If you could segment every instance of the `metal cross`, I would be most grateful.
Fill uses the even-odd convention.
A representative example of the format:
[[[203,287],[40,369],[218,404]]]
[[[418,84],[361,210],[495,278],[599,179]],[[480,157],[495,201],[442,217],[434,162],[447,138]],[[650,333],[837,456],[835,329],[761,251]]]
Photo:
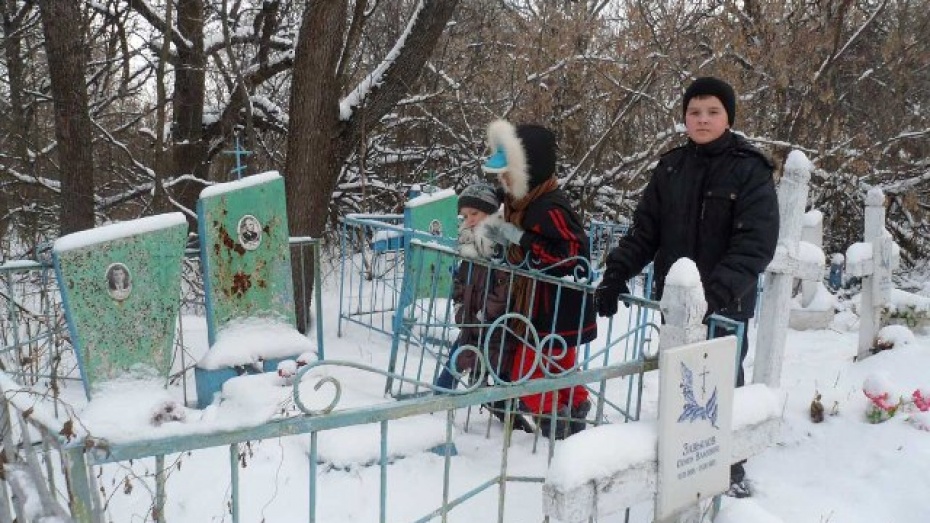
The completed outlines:
[[[241,179],[243,171],[248,167],[242,163],[242,158],[251,154],[252,152],[241,148],[239,135],[237,133],[235,140],[235,149],[231,150],[223,151],[224,154],[230,154],[235,155],[236,165],[234,169],[230,170],[230,174],[235,174],[237,180]]]

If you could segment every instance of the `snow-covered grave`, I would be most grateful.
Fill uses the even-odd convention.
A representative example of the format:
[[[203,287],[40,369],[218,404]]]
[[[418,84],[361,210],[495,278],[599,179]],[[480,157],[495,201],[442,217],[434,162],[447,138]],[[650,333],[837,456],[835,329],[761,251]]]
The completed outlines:
[[[295,328],[296,321],[284,183],[278,172],[271,171],[231,182],[214,185],[203,190],[198,201],[198,216],[208,332],[209,352],[196,364],[195,373],[199,408],[209,405],[226,380],[241,374],[276,370],[280,363],[315,351],[312,342]]]
[[[885,199],[882,190],[878,187],[870,189],[865,198],[864,241],[851,245],[846,251],[846,271],[849,276],[862,278],[862,286],[859,315],[860,319],[857,358],[860,360],[866,358],[876,346],[876,338],[881,325],[882,309],[889,303],[893,289],[892,272],[899,264],[899,248],[885,228]]]
[[[72,342],[78,356],[78,362],[87,395],[104,383],[130,375],[158,379],[164,385],[170,367],[179,307],[179,292],[187,229],[186,218],[180,213],[171,213],[122,222],[66,235],[54,242],[53,258]]]
[[[819,210],[813,209],[805,214],[802,221],[802,228],[801,239],[798,244],[799,250],[799,257],[811,271],[802,271],[803,276],[811,279],[801,279],[801,292],[795,298],[790,309],[789,326],[794,329],[799,330],[828,328],[833,320],[836,305],[834,297],[823,283],[823,272],[817,273],[813,268],[818,265],[824,268],[826,259],[823,250],[823,215]]]
[[[802,152],[795,150],[789,154],[784,167],[784,174],[778,187],[778,195],[780,219],[779,239],[775,255],[765,272],[765,284],[759,316],[765,320],[759,323],[757,338],[754,377],[754,383],[764,383],[772,387],[778,387],[780,383],[781,367],[789,318],[793,285],[795,278],[805,281],[817,281],[822,278],[824,267],[824,258],[821,250],[818,257],[809,249],[801,247],[802,220],[809,191],[809,182],[813,165]]]
[[[736,342],[733,336],[706,342],[707,327],[702,323],[706,304],[697,268],[691,260],[681,258],[670,270],[661,304],[665,319],[660,338],[660,376],[658,421],[606,425],[592,428],[570,438],[557,447],[543,487],[544,514],[565,522],[579,522],[602,517],[654,498],[656,502],[656,521],[701,522],[701,506],[726,489],[729,483],[729,465],[758,454],[775,443],[781,424],[779,395],[767,386],[760,384],[734,389]]]

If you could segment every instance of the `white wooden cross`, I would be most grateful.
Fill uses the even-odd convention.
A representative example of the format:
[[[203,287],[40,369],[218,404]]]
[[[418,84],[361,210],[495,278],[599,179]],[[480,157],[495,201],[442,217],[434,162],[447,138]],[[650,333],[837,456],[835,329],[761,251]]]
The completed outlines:
[[[862,277],[862,286],[860,306],[860,321],[857,358],[861,360],[869,356],[880,326],[882,308],[889,302],[893,284],[891,278],[892,271],[899,266],[899,249],[885,228],[885,218],[884,195],[880,188],[873,188],[867,193],[865,201],[864,242],[855,243],[846,250],[846,269],[848,276]]]
[[[804,214],[801,237],[799,244],[799,258],[804,261],[805,270],[801,271],[803,276],[811,279],[800,279],[800,308],[795,307],[791,308],[789,318],[789,327],[800,330],[828,328],[834,316],[834,308],[831,302],[825,310],[822,302],[813,303],[820,292],[826,292],[823,282],[823,275],[826,264],[826,258],[822,248],[823,242],[823,212],[813,209]],[[818,265],[822,268],[819,272],[813,267]]]
[[[808,196],[810,175],[813,165],[802,152],[795,150],[790,153],[785,164],[783,176],[778,188],[780,223],[779,238],[775,256],[767,268],[765,274],[759,325],[756,338],[756,352],[753,376],[753,383],[763,383],[771,387],[779,388],[783,355],[790,311],[794,278],[804,281],[818,281],[822,278],[824,267],[821,249],[819,262],[810,258],[801,244],[802,220]]]

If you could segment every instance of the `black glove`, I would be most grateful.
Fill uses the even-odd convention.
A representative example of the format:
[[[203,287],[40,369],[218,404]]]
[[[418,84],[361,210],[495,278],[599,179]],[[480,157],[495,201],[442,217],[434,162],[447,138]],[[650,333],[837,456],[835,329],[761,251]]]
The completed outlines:
[[[707,323],[710,315],[720,312],[723,300],[720,297],[718,292],[716,292],[712,289],[708,289],[705,293],[705,299],[708,306],[703,319],[703,323]]]
[[[629,294],[630,292],[625,279],[607,273],[595,291],[595,303],[598,315],[604,317],[612,316],[618,312],[618,301],[621,294]],[[625,307],[629,307],[628,303],[624,302]]]

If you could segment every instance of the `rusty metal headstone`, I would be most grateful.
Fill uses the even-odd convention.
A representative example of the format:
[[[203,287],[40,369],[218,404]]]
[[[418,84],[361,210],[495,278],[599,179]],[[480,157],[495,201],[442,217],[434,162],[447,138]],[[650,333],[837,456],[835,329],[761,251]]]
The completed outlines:
[[[88,397],[103,382],[125,377],[166,379],[169,372],[179,305],[181,266],[186,241],[187,223],[182,213],[170,213],[105,226],[64,236],[54,243],[53,257],[71,337]]]
[[[244,178],[238,181],[220,184],[204,189],[198,203],[200,238],[207,308],[208,335],[211,346],[215,343],[218,333],[231,323],[247,318],[271,318],[289,325],[295,325],[295,318],[285,194],[283,178],[275,171]]]
[[[274,370],[279,361],[313,350],[312,343],[295,329],[295,313],[284,181],[277,172],[267,172],[231,182],[214,185],[202,191],[198,204],[201,257],[206,300],[207,323],[210,348],[195,370],[198,404],[202,407],[208,405],[227,380],[242,373]],[[255,338],[261,341],[242,347],[245,337],[254,335],[256,330],[269,333]]]

